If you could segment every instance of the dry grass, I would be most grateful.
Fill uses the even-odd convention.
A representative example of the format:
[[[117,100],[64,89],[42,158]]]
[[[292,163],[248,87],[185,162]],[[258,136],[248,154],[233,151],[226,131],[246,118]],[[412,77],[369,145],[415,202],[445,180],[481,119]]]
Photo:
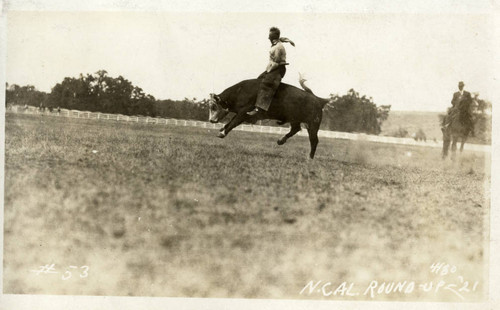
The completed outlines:
[[[215,139],[215,130],[7,114],[6,121],[4,293],[219,297],[267,298],[347,298],[342,296],[298,295],[308,281],[354,282],[361,294],[348,299],[368,299],[362,294],[370,281],[428,281],[439,279],[428,271],[432,263],[445,261],[457,265],[460,274],[470,282],[480,281],[479,290],[466,294],[467,300],[477,300],[486,286],[484,258],[489,203],[487,158],[481,153],[464,153],[459,162],[440,161],[440,150],[350,141],[321,139],[315,160],[306,160],[310,145],[305,137],[295,137],[281,147],[275,145],[278,136],[234,131],[225,140]],[[66,265],[90,265],[89,278],[61,280],[60,275],[36,275],[29,271],[50,262],[63,271]],[[417,290],[411,294],[379,295],[376,300],[460,300],[450,292],[426,293]]]

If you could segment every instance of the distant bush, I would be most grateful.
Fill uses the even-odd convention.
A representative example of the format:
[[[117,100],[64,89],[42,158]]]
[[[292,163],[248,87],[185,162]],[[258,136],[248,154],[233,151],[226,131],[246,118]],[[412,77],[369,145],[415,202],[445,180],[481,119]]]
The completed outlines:
[[[209,112],[208,105],[208,101],[205,99],[201,101],[197,102],[196,98],[190,99],[186,98],[182,101],[177,101],[168,99],[166,100],[157,100],[154,106],[155,114],[161,117],[169,118],[186,119],[196,120],[203,121],[207,121]]]
[[[377,106],[372,99],[365,96],[361,96],[351,88],[345,96],[331,95],[330,102],[326,105],[323,120],[322,127],[328,130],[348,132],[360,132],[370,134],[380,134],[382,122],[386,120],[389,114],[390,109],[390,105]]]
[[[491,144],[491,138],[492,122],[491,115],[484,113],[475,113],[474,118],[474,134],[473,139],[477,141],[478,143],[482,143]]]
[[[46,103],[48,95],[47,93],[36,90],[34,86],[30,85],[24,86],[20,86],[16,84],[11,84],[13,85],[6,84],[6,100],[5,102],[6,106],[11,105],[16,105],[25,106],[25,105],[38,107],[42,106],[46,106]]]
[[[414,139],[417,141],[426,141],[426,136],[423,130],[421,129],[419,129],[414,135]]]
[[[401,127],[399,127],[397,131],[395,131],[388,135],[390,136],[402,138],[404,138],[408,137],[408,133],[409,134],[407,130]]]

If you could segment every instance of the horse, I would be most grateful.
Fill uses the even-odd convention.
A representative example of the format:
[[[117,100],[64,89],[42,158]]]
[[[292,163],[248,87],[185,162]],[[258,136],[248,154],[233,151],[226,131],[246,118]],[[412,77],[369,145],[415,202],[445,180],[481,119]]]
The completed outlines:
[[[456,155],[457,143],[459,140],[461,144],[459,152],[462,152],[466,141],[469,135],[473,133],[474,125],[472,114],[473,100],[461,100],[456,106],[451,108],[449,113],[443,119],[442,129],[443,137],[443,141],[442,158],[445,159],[448,155],[448,150],[451,143],[451,159],[454,160]]]

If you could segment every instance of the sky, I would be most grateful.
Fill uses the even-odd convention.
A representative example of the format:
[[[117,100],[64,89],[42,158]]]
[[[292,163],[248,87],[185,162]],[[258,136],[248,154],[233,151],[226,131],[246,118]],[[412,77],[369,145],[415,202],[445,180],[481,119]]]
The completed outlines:
[[[479,93],[482,98],[492,101],[497,80],[494,68],[497,53],[495,35],[495,16],[482,12],[464,13],[430,12],[334,12],[310,10],[306,8],[301,12],[225,12],[221,10],[195,10],[179,12],[118,10],[69,12],[65,11],[11,11],[7,12],[6,80],[9,84],[34,85],[37,89],[48,92],[66,77],[74,77],[104,69],[113,77],[121,75],[158,99],[208,98],[210,93],[220,93],[226,88],[242,80],[256,77],[266,68],[270,44],[267,38],[269,26],[279,26],[282,35],[296,42],[296,47],[285,44],[289,66],[282,82],[298,86],[298,72],[302,73],[308,80],[307,84],[318,96],[327,97],[331,94],[344,95],[351,87],[361,94],[372,98],[377,105],[391,105],[393,110],[424,111],[444,111],[450,104],[453,92],[457,91],[458,81],[464,80],[466,90]]]

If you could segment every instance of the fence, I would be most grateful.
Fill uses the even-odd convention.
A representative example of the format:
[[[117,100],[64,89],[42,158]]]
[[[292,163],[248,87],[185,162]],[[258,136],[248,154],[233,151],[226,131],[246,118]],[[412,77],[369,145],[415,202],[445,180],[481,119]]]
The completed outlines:
[[[41,112],[38,108],[30,106],[26,107],[12,106],[7,108],[6,112],[47,115],[63,117],[121,121],[130,122],[152,124],[157,124],[198,127],[213,129],[220,129],[223,125],[199,121],[174,119],[158,118],[142,116],[129,116],[125,115],[62,109],[58,112],[54,110],[51,112],[47,110]],[[341,139],[364,141],[382,143],[420,146],[442,148],[442,141],[417,141],[411,138],[401,138],[342,132],[319,130],[318,136],[326,138]],[[244,124],[235,128],[234,130],[265,133],[284,134],[288,132],[290,128],[282,127],[270,126],[250,125]],[[467,144],[463,147],[467,150],[487,152],[491,152],[491,146],[487,145]],[[307,132],[301,130],[298,135],[303,136],[307,136]]]

